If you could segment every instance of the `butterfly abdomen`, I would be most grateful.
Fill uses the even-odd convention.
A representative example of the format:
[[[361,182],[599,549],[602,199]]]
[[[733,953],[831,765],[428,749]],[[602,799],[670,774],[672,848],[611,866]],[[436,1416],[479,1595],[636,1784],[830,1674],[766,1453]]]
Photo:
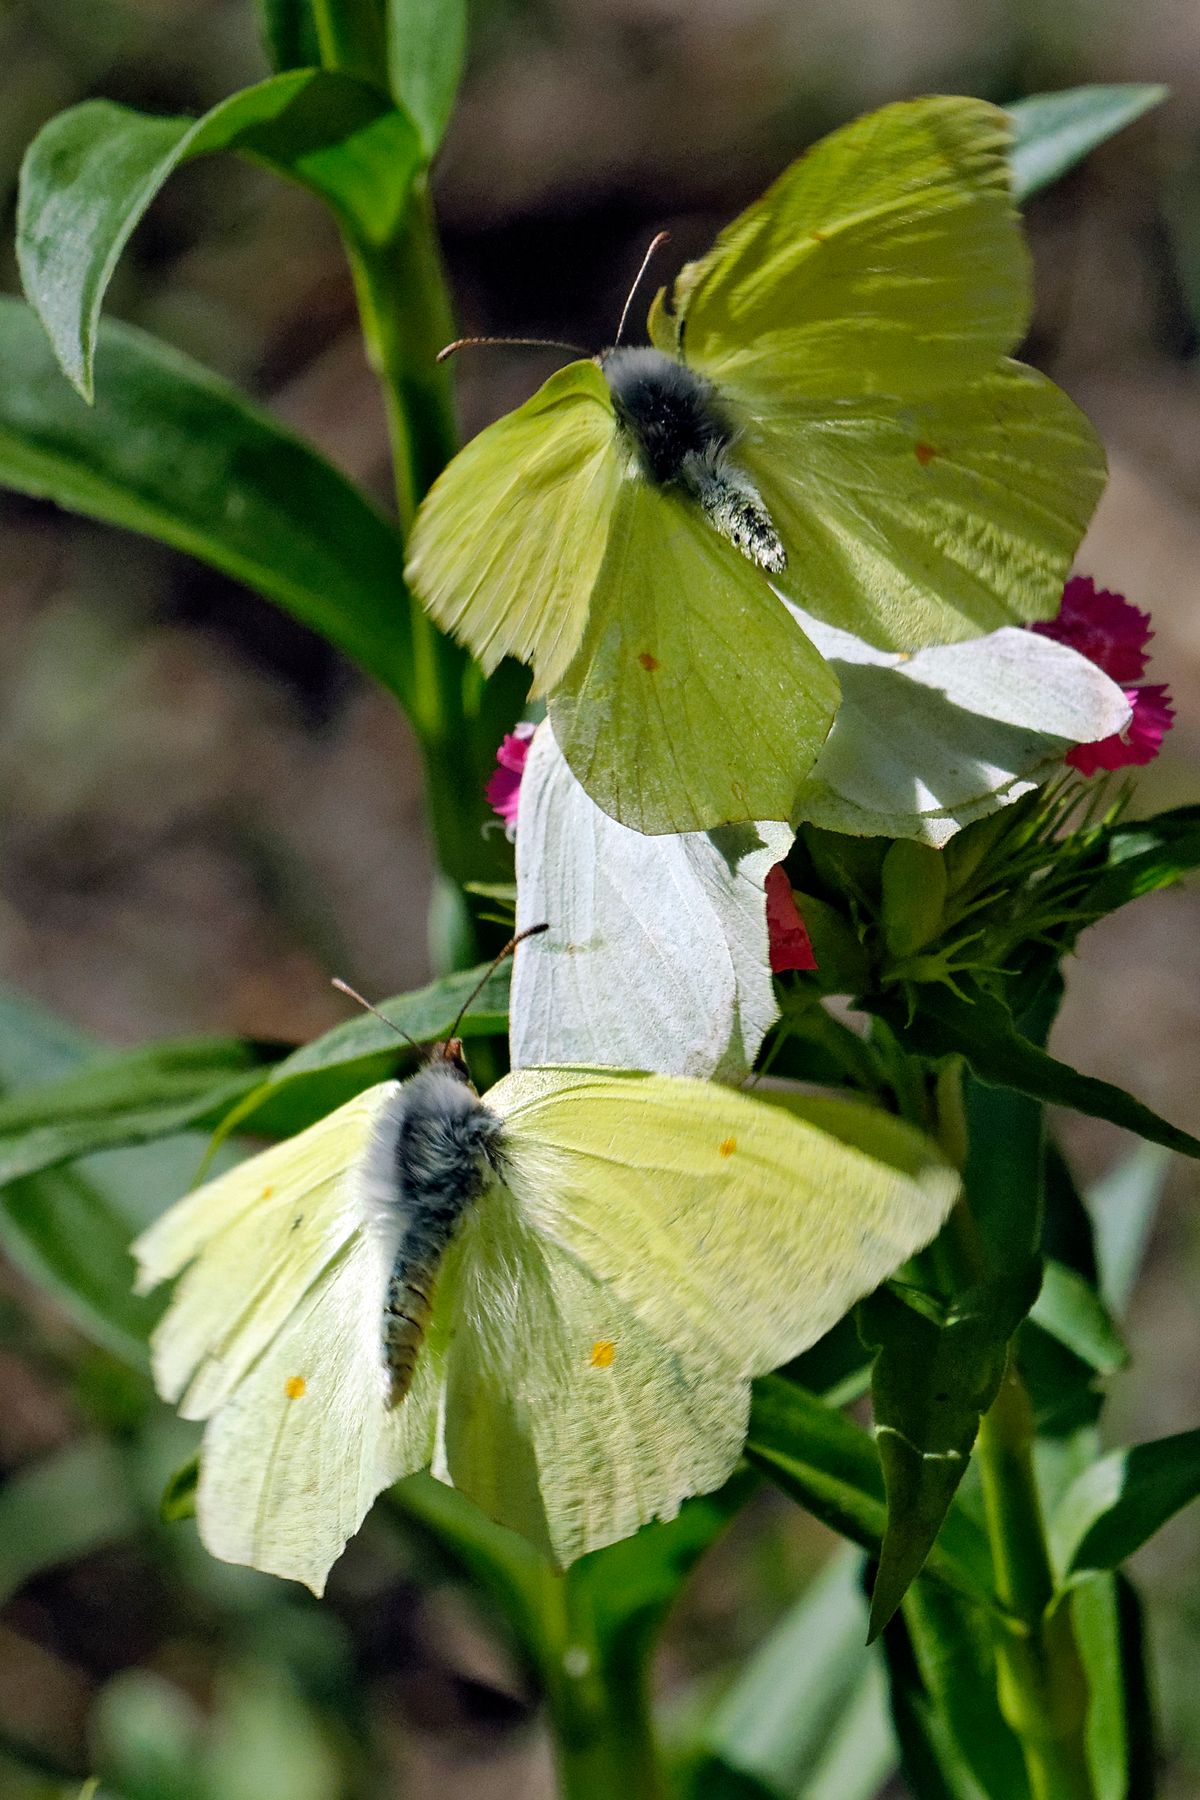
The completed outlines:
[[[429,1323],[436,1281],[444,1256],[464,1215],[491,1182],[501,1125],[452,1063],[436,1062],[402,1084],[381,1117],[364,1171],[365,1203],[388,1267],[383,1303],[381,1358],[388,1378],[389,1404],[397,1405],[409,1389]]]
[[[721,408],[712,384],[682,363],[657,350],[645,348],[615,349],[605,354],[602,364],[619,420],[634,443],[643,474],[661,486],[676,483],[693,496],[714,528],[747,558],[770,573],[778,573],[787,565],[784,549],[762,498],[729,453],[737,435]]]

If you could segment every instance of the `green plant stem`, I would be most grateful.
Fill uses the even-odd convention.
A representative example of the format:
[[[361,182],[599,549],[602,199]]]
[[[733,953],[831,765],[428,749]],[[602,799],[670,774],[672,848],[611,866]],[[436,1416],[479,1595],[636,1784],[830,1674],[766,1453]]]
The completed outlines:
[[[1021,1744],[1034,1800],[1095,1800],[1085,1741],[1088,1689],[1068,1605],[1053,1605],[1055,1586],[1032,1461],[1033,1419],[1028,1394],[1011,1363],[992,1406],[981,1422],[976,1452],[999,1597],[1023,1623],[1026,1630],[1001,1637],[997,1644],[1000,1707]]]
[[[568,1575],[551,1577],[545,1598],[541,1663],[547,1709],[554,1737],[560,1800],[666,1800],[669,1792],[657,1749],[643,1645],[632,1645],[628,1655],[602,1654],[587,1595]]]

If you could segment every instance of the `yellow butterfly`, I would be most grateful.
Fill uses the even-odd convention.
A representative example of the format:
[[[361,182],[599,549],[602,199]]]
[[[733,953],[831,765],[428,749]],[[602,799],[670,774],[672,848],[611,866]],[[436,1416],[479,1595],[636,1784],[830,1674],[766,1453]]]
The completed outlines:
[[[186,1417],[206,1420],[197,1503],[200,1536],[214,1555],[323,1587],[328,1571],[381,1489],[427,1465],[561,1565],[676,1511],[683,1497],[718,1487],[732,1471],[745,1439],[751,1378],[793,1357],[937,1232],[957,1192],[957,1178],[927,1142],[900,1121],[848,1100],[798,1100],[781,1107],[700,1081],[601,1069],[538,1067],[509,1075],[479,1099],[453,1041],[408,1081],[376,1084],[291,1140],[258,1154],[174,1205],[135,1244],[142,1289],[182,1276],[152,1344],[156,1386]]]
[[[1029,267],[1008,185],[1009,116],[975,99],[935,98],[889,106],[832,134],[793,165],[650,307],[650,348],[619,346],[561,369],[525,404],[484,431],[450,464],[423,502],[411,537],[407,579],[429,612],[490,670],[506,655],[530,662],[567,763],[600,808],[641,832],[695,831],[732,821],[788,819],[839,703],[835,676],[771,587],[817,618],[888,650],[908,651],[1054,613],[1071,559],[1104,483],[1104,455],[1086,420],[1048,380],[1006,357],[1029,323]]]

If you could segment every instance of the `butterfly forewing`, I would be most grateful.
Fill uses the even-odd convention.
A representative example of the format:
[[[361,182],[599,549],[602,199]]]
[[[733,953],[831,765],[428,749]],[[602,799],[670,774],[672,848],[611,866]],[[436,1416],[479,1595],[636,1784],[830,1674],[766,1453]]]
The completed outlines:
[[[410,539],[406,579],[436,621],[465,644],[488,673],[507,655],[533,664],[536,691],[548,691],[562,675],[582,637],[592,586],[605,553],[610,518],[624,464],[607,383],[595,363],[583,360],[556,372],[529,401],[479,434],[452,462],[424,499]]]
[[[1067,570],[1107,476],[1103,450],[1087,419],[1052,382],[1019,364],[1006,362],[969,387],[909,400],[859,400],[830,413],[782,399],[748,409],[739,454],[764,492],[789,550],[789,563],[775,584],[805,610],[880,647],[902,650],[984,634],[1011,622],[1051,616],[1057,610]]]
[[[623,484],[612,518],[608,551],[596,582],[584,638],[549,706],[552,726],[567,761],[597,806],[633,829],[648,833],[689,832],[738,821],[788,819],[800,781],[814,761],[832,721],[839,695],[835,678],[751,563],[720,537],[686,496],[639,480]]]
[[[724,231],[704,258],[684,268],[674,287],[674,319],[664,318],[661,297],[652,310],[651,331],[729,394],[841,398],[873,393],[919,394],[981,375],[1023,335],[1030,307],[1029,266],[1010,192],[1007,156],[1012,127],[1006,113],[979,100],[943,97],[895,104],[856,120],[815,145]]]

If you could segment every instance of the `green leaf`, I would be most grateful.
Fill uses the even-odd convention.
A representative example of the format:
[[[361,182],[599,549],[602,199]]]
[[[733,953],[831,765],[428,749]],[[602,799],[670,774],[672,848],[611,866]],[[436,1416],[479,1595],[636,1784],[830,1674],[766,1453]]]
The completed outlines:
[[[373,1014],[360,1013],[292,1053],[269,1069],[225,1124],[220,1135],[251,1129],[266,1136],[285,1136],[297,1132],[376,1081],[386,1078],[406,1051],[402,1036]],[[445,976],[421,989],[382,1002],[378,1010],[399,1032],[421,1045],[444,1040],[457,1024],[457,1034],[467,1040],[505,1032],[511,964],[506,963],[489,978],[466,1013],[459,1018],[461,1008],[485,973],[486,965]]]
[[[867,1648],[862,1556],[846,1548],[834,1555],[747,1663],[714,1710],[703,1731],[705,1753],[691,1780],[697,1800],[720,1791],[720,1778],[732,1770],[768,1793],[781,1796],[803,1795],[806,1800],[872,1800],[891,1772],[896,1760],[878,1654]]]
[[[15,300],[0,301],[0,483],[94,518],[146,534],[200,558],[265,595],[321,634],[407,704],[414,683],[400,537],[357,489],[317,454],[208,371],[136,330],[112,325],[101,331],[104,354],[94,409],[84,408],[65,385],[34,312]]]
[[[1013,196],[1020,202],[1057,179],[1086,157],[1091,151],[1166,99],[1169,89],[1158,84],[1123,84],[1103,86],[1086,86],[1029,97],[1007,108],[1016,126],[1012,155]]]
[[[0,1101],[0,1185],[111,1146],[138,1143],[178,1132],[215,1125],[236,1101],[261,1082],[264,1053],[240,1040],[215,1038],[164,1042],[118,1056]]]
[[[147,1366],[145,1341],[162,1305],[133,1295],[134,1266],[127,1247],[133,1232],[191,1184],[203,1147],[201,1141],[175,1138],[157,1143],[151,1151],[110,1151],[68,1169],[54,1169],[10,1183],[0,1191],[0,1242],[15,1264],[56,1299],[76,1325],[92,1339],[140,1370]],[[15,1090],[63,1079],[80,1068],[98,1067],[104,1053],[99,1046],[43,1009],[0,990],[0,1089]]]
[[[871,1009],[890,1021],[908,1050],[931,1057],[962,1055],[980,1081],[1107,1120],[1149,1140],[1192,1157],[1200,1157],[1200,1140],[1165,1120],[1116,1085],[1083,1074],[1046,1053],[1020,1033],[1003,1004],[979,991],[970,999],[924,985],[919,992],[918,1010],[910,1022],[904,1009],[892,999],[868,1002]]]
[[[13,1182],[0,1189],[0,1242],[15,1265],[57,1301],[74,1323],[96,1342],[136,1368],[147,1369],[146,1340],[162,1309],[162,1301],[134,1295],[135,1266],[128,1250],[131,1233],[100,1188],[73,1169],[50,1169],[39,1175]]]
[[[923,1578],[915,1582],[904,1602],[903,1614],[889,1625],[883,1639],[891,1683],[893,1712],[913,1793],[925,1800],[944,1795],[945,1800],[1030,1800],[1021,1745],[1001,1713],[997,1691],[997,1668],[990,1623],[977,1606]]]
[[[1128,1351],[1102,1299],[1085,1277],[1058,1261],[1051,1259],[1046,1262],[1042,1286],[1030,1315],[1033,1321],[1101,1375],[1113,1374],[1129,1363]]]
[[[96,335],[104,294],[126,241],[165,180],[184,161],[219,150],[235,149],[310,188],[332,207],[348,234],[369,244],[389,239],[403,215],[422,152],[413,123],[374,88],[340,73],[310,69],[287,72],[228,98],[199,119],[151,117],[105,100],[90,100],[53,118],[33,140],[22,165],[17,227],[17,253],[23,286],[44,324],[64,371],[86,400],[92,400]]]
[[[1087,1198],[1094,1225],[1102,1295],[1108,1305],[1119,1318],[1127,1308],[1163,1193],[1170,1162],[1169,1154],[1156,1145],[1140,1144],[1108,1170],[1089,1190]]]
[[[71,1562],[103,1546],[133,1536],[139,1524],[127,1474],[117,1450],[102,1440],[82,1440],[10,1476],[0,1491],[0,1604],[5,1604],[26,1580],[46,1569]]]
[[[1101,1574],[1079,1582],[1070,1595],[1072,1621],[1086,1675],[1089,1699],[1086,1740],[1097,1800],[1152,1800],[1157,1790],[1155,1735],[1144,1629],[1138,1595],[1124,1576]]]
[[[1086,1468],[1064,1495],[1051,1521],[1050,1533],[1057,1564],[1067,1578],[1098,1570],[1114,1570],[1153,1536],[1166,1521],[1200,1495],[1200,1430],[1194,1430],[1113,1452]]]
[[[746,1455],[751,1463],[824,1523],[878,1558],[887,1520],[882,1469],[874,1440],[861,1427],[780,1376],[768,1376],[755,1382]],[[926,1563],[929,1574],[992,1606],[990,1559],[982,1532],[965,1514],[952,1508]]]
[[[393,95],[418,127],[427,158],[432,158],[441,143],[454,103],[464,65],[467,42],[467,0],[388,0],[387,19],[389,76]]]
[[[1190,805],[1164,812],[1148,820],[1120,823],[1106,836],[1106,865],[1079,900],[1080,910],[1099,918],[1146,894],[1173,885],[1185,875],[1200,868],[1200,806]]]
[[[260,37],[270,65],[276,72],[313,67],[320,63],[320,45],[311,0],[255,0]]]
[[[872,1378],[875,1433],[887,1494],[887,1519],[871,1601],[870,1638],[877,1637],[926,1561],[965,1472],[982,1414],[995,1396],[1005,1369],[1008,1341],[1022,1313],[1004,1304],[1006,1296],[983,1284],[957,1298],[953,1308],[940,1323],[884,1287],[859,1306],[864,1341],[878,1348]]]

